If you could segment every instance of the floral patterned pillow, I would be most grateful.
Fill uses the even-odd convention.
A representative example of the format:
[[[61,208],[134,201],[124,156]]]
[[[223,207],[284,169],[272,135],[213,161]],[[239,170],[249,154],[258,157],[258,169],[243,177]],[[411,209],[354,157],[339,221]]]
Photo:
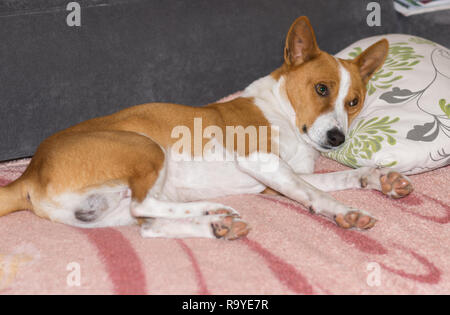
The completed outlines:
[[[383,67],[372,78],[368,84],[366,103],[360,115],[352,122],[346,142],[340,149],[324,154],[328,157],[355,168],[363,166],[384,167],[391,167],[406,174],[415,174],[450,164],[450,50],[431,41],[409,35],[396,34],[364,38],[335,55],[344,59],[354,58],[369,46],[382,38],[388,38],[390,45],[389,54]]]

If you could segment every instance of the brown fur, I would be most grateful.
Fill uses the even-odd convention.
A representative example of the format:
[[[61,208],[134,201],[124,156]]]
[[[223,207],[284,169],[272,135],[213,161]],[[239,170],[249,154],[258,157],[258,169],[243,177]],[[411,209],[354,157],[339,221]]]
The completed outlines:
[[[94,187],[105,185],[126,184],[132,189],[133,199],[141,202],[157,178],[164,161],[164,154],[158,145],[148,138],[132,132],[116,131],[86,131],[84,132],[65,132],[59,133],[47,139],[41,144],[26,171],[16,183],[26,185],[32,209],[38,216],[47,217],[37,206],[41,200],[46,199],[49,195],[54,196],[64,192],[82,192]]]
[[[226,126],[242,126],[245,128],[249,126],[270,126],[260,109],[254,105],[252,99],[246,98],[238,98],[225,103],[216,103],[203,107],[195,107],[166,103],[152,103],[131,107],[111,115],[86,121],[68,129],[62,132],[97,131],[101,130],[116,131],[127,131],[144,134],[152,139],[164,148],[168,148],[175,143],[178,139],[170,137],[172,130],[177,126],[185,126],[194,131],[194,118],[202,118],[203,128],[210,126],[217,126],[221,128],[224,136],[223,142],[225,146],[226,138]],[[193,142],[191,146],[193,155],[194,146]],[[207,141],[205,139],[202,144],[205,145]],[[235,139],[234,143],[236,148],[237,142]],[[248,151],[244,154],[252,153]]]

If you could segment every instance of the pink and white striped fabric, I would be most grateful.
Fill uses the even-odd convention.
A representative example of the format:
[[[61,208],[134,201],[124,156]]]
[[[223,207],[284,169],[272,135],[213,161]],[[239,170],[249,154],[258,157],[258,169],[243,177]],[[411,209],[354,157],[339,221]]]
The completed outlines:
[[[414,194],[400,200],[391,200],[375,191],[352,190],[333,193],[336,198],[354,207],[370,210],[380,220],[374,229],[364,232],[342,230],[323,218],[309,214],[301,205],[285,198],[261,195],[244,195],[221,198],[216,200],[236,208],[254,228],[246,239],[231,242],[201,239],[170,240],[164,239],[141,239],[137,226],[88,230],[84,230],[49,222],[24,211],[0,218],[0,294],[263,294],[450,294],[450,166],[424,174],[411,176],[415,187]],[[0,185],[6,184],[24,172],[28,160],[0,164]],[[321,158],[317,166],[317,172],[328,172],[347,169],[333,161]],[[73,280],[79,278],[80,286]]]

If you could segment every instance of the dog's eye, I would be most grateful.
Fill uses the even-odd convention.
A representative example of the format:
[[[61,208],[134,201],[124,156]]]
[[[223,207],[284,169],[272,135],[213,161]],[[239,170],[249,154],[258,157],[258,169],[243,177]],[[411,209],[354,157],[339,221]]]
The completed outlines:
[[[329,93],[328,87],[326,85],[322,84],[317,84],[315,87],[317,94],[323,97],[327,96]]]
[[[356,98],[354,99],[348,103],[348,106],[353,107],[357,105],[358,103],[358,98]]]

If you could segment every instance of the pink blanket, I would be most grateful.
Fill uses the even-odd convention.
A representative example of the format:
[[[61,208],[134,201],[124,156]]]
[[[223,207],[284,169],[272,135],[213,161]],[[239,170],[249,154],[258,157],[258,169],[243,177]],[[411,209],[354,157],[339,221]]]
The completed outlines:
[[[246,239],[230,242],[218,240],[194,239],[178,240],[156,239],[141,239],[137,226],[88,230],[77,229],[43,220],[26,211],[0,218],[0,294],[51,294],[55,293],[70,294],[98,293],[103,294],[305,294],[374,294],[382,293],[423,294],[450,293],[450,184],[450,166],[424,174],[411,176],[416,190],[412,195],[400,200],[391,200],[374,191],[352,190],[332,194],[338,199],[352,206],[370,211],[380,220],[373,230],[363,232],[342,230],[323,218],[309,214],[301,205],[282,197],[271,197],[260,195],[244,195],[221,198],[219,201],[236,208],[252,226],[253,230]],[[5,185],[24,171],[28,160],[0,164],[0,184]],[[319,173],[346,169],[333,161],[321,158],[317,166]]]

